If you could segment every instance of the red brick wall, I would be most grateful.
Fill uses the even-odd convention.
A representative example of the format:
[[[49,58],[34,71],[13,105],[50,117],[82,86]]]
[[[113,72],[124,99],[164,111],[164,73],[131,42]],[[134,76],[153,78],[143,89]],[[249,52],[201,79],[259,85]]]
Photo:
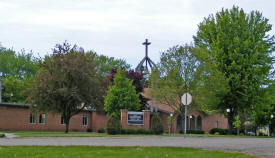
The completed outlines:
[[[164,131],[168,131],[169,130],[168,123],[168,118],[169,114],[168,113],[160,112],[160,116],[162,121]]]
[[[217,128],[214,126],[216,125],[216,121],[218,121],[218,128],[227,129],[228,129],[228,124],[227,117],[226,119],[223,115],[219,114],[212,114],[214,115],[209,115],[203,118],[202,121],[202,129],[205,131],[209,131],[213,128]]]
[[[91,126],[93,131],[95,132],[99,131],[97,130],[101,128],[106,128],[107,121],[107,117],[106,114],[99,114],[94,111],[93,113],[92,111],[92,117]]]
[[[209,131],[213,128],[215,128],[216,122],[217,120],[218,122],[218,128],[227,129],[228,127],[227,117],[226,119],[222,114],[218,114],[206,115],[204,113],[196,111],[189,107],[188,110],[188,125],[187,130],[191,129],[190,128],[190,117],[191,115],[195,117],[195,129],[197,129],[197,117],[200,116],[201,116],[202,120],[202,130],[205,131]],[[166,131],[170,130],[168,128],[167,119],[170,114],[162,112],[160,112],[160,115],[163,122],[163,126],[165,131]],[[175,115],[173,116],[174,120],[171,130],[172,133],[177,133],[180,131],[176,129],[177,125],[177,119],[178,115]],[[183,128],[184,130],[184,125]]]
[[[60,115],[55,115],[48,113],[46,115],[46,123],[44,124],[40,124],[39,121],[39,114],[41,114],[37,112],[36,124],[31,124],[29,118],[30,120],[30,109],[28,108],[17,107],[5,106],[0,106],[0,129],[5,130],[32,130],[57,131],[61,131],[65,130],[65,125],[61,125],[61,119]],[[91,113],[89,112],[82,112],[72,117],[70,121],[70,131],[85,131],[89,128],[90,128],[91,117]],[[83,126],[82,124],[82,120],[84,115],[88,117],[88,126]]]
[[[121,110],[121,127],[124,129],[144,129],[149,130],[150,128],[150,110],[143,110],[144,114],[144,125],[128,125],[128,114],[127,116],[128,111],[126,110]]]
[[[33,130],[56,131],[61,131],[65,130],[65,125],[61,125],[61,119],[60,115],[55,115],[48,113],[46,115],[46,124],[39,124],[39,112],[37,115],[36,124],[29,124],[30,110],[28,107],[4,106],[0,106],[0,130]],[[95,132],[101,128],[106,128],[107,118],[105,114],[99,114],[95,112],[90,112],[82,112],[72,117],[70,121],[70,131],[86,131],[89,127]],[[197,127],[197,117],[200,115],[202,118],[202,130],[208,131],[212,128],[215,128],[216,122],[218,120],[218,128],[228,129],[227,117],[226,119],[222,114],[206,115],[200,112],[195,111],[189,108],[188,112],[188,116],[192,115],[196,117],[195,123],[195,127]],[[121,124],[122,128],[129,129],[139,129],[143,128],[146,129],[150,129],[150,110],[144,110],[144,125],[142,126],[132,125],[128,125],[127,120],[127,110],[121,110]],[[166,131],[168,131],[167,117],[171,114],[160,112],[160,116],[162,120],[164,129]],[[180,132],[176,129],[177,119],[177,115],[174,115],[174,122],[172,128],[172,132]],[[83,115],[88,116],[88,126],[82,126],[82,119]],[[190,124],[190,118],[189,120],[189,126]]]

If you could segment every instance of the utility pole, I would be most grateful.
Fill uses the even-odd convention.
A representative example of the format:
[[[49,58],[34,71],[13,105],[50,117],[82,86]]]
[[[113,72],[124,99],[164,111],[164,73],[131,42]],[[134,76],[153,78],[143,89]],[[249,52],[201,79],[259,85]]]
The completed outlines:
[[[2,102],[2,83],[1,82],[2,82],[0,77],[0,102],[1,104]]]

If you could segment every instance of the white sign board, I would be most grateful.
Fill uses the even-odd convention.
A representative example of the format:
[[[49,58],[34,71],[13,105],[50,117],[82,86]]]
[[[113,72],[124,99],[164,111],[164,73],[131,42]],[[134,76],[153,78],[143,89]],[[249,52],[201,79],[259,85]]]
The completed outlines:
[[[192,96],[188,93],[184,93],[181,98],[181,103],[182,101],[183,105],[189,105],[192,101]]]
[[[127,118],[128,120],[128,125],[144,125],[144,112],[135,112],[129,111],[128,114]]]

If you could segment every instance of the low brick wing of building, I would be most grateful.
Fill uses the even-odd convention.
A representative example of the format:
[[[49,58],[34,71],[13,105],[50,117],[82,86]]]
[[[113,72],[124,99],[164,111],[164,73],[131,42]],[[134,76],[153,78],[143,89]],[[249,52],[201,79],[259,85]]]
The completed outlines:
[[[25,130],[48,131],[65,131],[65,126],[64,119],[59,114],[43,113],[37,112],[33,112],[28,104],[3,103],[0,103],[0,130]],[[106,115],[102,114],[98,114],[92,110],[84,110],[71,118],[70,123],[70,131],[86,131],[89,129],[96,131],[101,128],[105,128],[106,124]]]
[[[61,115],[48,113],[34,112],[31,110],[30,105],[11,103],[0,103],[0,130],[26,130],[49,131],[65,131],[65,126],[64,121]],[[187,130],[199,130],[208,131],[213,128],[220,128],[227,129],[228,127],[227,119],[221,114],[214,114],[208,115],[202,112],[194,110],[192,107],[188,107],[188,117],[186,117],[187,121]],[[72,131],[81,131],[83,132],[88,130],[97,131],[102,128],[106,128],[107,119],[106,114],[98,113],[94,110],[84,110],[71,118],[69,130]],[[164,130],[168,132],[168,116],[173,115],[174,121],[171,129],[173,133],[177,133],[184,128],[184,119],[179,115],[174,113],[174,109],[169,106],[164,104],[158,103],[157,106],[158,112],[162,119]],[[139,129],[142,128],[146,129],[150,129],[150,118],[153,113],[153,111],[144,110],[144,124],[141,126],[128,124],[127,119],[127,111],[123,110],[121,112],[121,123],[123,128]],[[150,89],[145,89],[143,94],[146,98],[150,99],[150,94]],[[149,99],[148,103],[149,107],[148,108],[152,107],[152,101]]]

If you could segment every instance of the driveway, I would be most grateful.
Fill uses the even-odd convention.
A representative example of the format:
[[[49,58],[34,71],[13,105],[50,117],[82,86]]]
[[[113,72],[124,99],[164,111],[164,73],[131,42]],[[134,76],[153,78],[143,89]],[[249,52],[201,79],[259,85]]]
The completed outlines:
[[[275,158],[275,138],[241,138],[219,137],[190,137],[186,138],[180,137],[149,136],[144,137],[68,137],[64,138],[60,137],[36,138],[10,138],[12,139],[4,138],[0,139],[0,145],[10,146],[23,145],[37,145],[41,146],[48,145],[58,146],[75,145],[80,145],[103,146],[166,146],[185,147],[189,147],[207,149],[217,149],[244,152],[249,154],[258,155],[269,158]]]

